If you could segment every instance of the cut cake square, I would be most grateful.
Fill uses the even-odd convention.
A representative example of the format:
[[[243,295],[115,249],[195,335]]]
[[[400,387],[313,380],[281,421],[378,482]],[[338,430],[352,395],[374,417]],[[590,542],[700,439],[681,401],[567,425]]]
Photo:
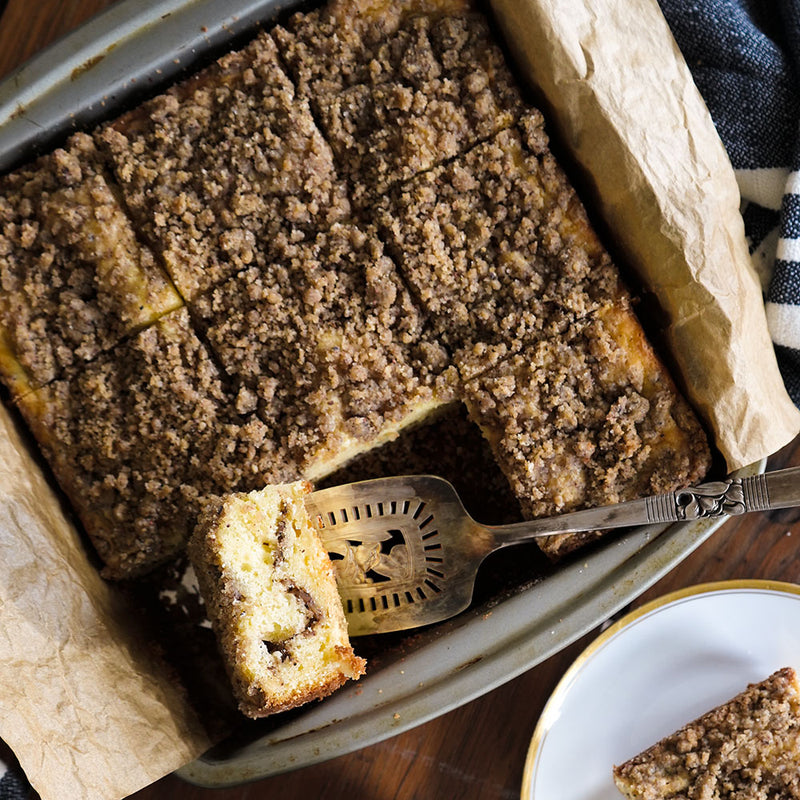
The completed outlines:
[[[355,85],[378,83],[390,79],[394,66],[387,72],[387,65],[382,61],[381,50],[415,16],[435,17],[467,15],[475,11],[474,3],[463,0],[332,0],[317,8],[295,13],[283,24],[276,25],[271,32],[299,94],[310,99],[313,104],[319,96],[338,94]]]
[[[276,262],[263,270],[253,268],[196,299],[192,306],[217,360],[239,386],[240,411],[256,411],[278,434],[282,444],[299,465],[302,476],[312,480],[330,472],[360,452],[396,436],[398,431],[455,398],[445,350],[426,334],[425,322],[372,231],[351,225],[336,225],[311,241],[282,243]]]
[[[61,187],[38,208],[16,188],[0,204],[0,275],[13,289],[0,297],[0,361],[23,412],[113,577],[132,577],[178,552],[208,496],[302,478],[316,481],[463,397],[529,516],[622,499],[661,487],[671,469],[672,489],[703,473],[709,454],[700,427],[648,348],[628,306],[628,296],[576,196],[549,150],[540,113],[525,110],[486,19],[461,2],[337,0],[323,9],[300,15],[97,131],[71,140],[80,157],[79,184],[70,152],[56,151],[51,178],[34,171],[33,188],[51,181]],[[44,275],[51,264],[68,308],[87,306],[68,336],[31,300],[18,336],[2,319],[3,303],[19,303],[18,274],[30,267]],[[92,300],[62,290],[89,282],[66,254],[102,274],[97,328]],[[162,260],[178,292],[160,275],[147,248],[136,245],[134,225]],[[581,539],[572,536],[544,543],[551,555],[565,551]],[[332,150],[315,124],[309,103],[334,134]],[[110,160],[118,186],[103,182],[101,159]],[[45,297],[50,274],[22,292]],[[364,203],[352,216],[347,193]],[[299,86],[296,92],[282,64],[283,60]]]
[[[599,241],[574,190],[548,150],[541,115],[529,111],[519,129],[507,129],[462,156],[407,183],[385,198],[379,211],[381,228],[389,242],[389,248],[417,299],[434,320],[433,329],[454,354],[454,362],[467,380],[530,342],[564,334],[570,323],[610,303],[625,302],[627,295],[617,271]]]
[[[114,346],[119,340],[182,304],[149,250],[138,242],[133,228],[106,177],[90,136],[75,134],[63,147],[0,179],[0,372],[14,397],[59,377],[64,371],[89,360]]]
[[[79,517],[111,577],[128,578],[147,571],[180,552],[190,534],[205,496],[263,484],[283,477],[291,462],[276,453],[274,443],[260,420],[248,420],[229,413],[226,393],[214,363],[191,329],[186,308],[170,314],[76,372],[20,397],[18,405]]]
[[[454,156],[513,123],[522,111],[521,99],[513,77],[483,15],[450,9],[451,4],[407,3],[394,11],[364,3],[338,4],[305,17],[294,17],[290,32],[279,28],[274,35],[284,48],[290,71],[310,100],[342,171],[350,179],[351,197],[358,206],[366,206],[397,181],[405,180]],[[341,20],[343,34],[329,35],[329,28]],[[352,20],[343,21],[348,8]]]
[[[296,96],[292,84],[282,70],[272,38],[263,33],[243,50],[227,54],[213,65],[111,123],[97,137],[111,159],[127,205],[150,242],[163,257],[166,267],[185,300],[251,265],[262,265],[268,260],[271,244],[278,236],[301,236],[347,216],[350,208],[343,183],[338,179],[329,148],[315,125],[306,101]]]
[[[464,386],[464,396],[471,418],[482,430],[528,519],[625,501],[686,486],[702,478],[711,462],[705,433],[647,341],[638,321],[629,306],[617,303],[574,323],[564,336],[536,342]],[[595,534],[559,534],[536,540],[547,555],[556,559],[592,538]]]
[[[229,495],[207,506],[189,545],[189,553],[241,712],[255,719],[325,697],[350,679],[356,679],[364,673],[365,661],[354,654],[348,635],[342,603],[338,593],[332,564],[305,510],[304,497],[311,485],[303,481],[285,485],[270,486],[254,493]]]
[[[623,795],[631,800],[676,800],[686,798],[759,800],[800,798],[800,690],[794,670],[786,666],[763,681],[749,685],[742,693],[700,717],[613,770],[614,781]]]

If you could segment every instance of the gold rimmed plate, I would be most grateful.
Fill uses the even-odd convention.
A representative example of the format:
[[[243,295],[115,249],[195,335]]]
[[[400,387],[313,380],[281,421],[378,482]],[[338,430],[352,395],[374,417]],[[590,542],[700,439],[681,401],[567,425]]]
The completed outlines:
[[[663,596],[637,609],[604,631],[576,660],[563,677],[545,707],[532,738],[523,776],[522,800],[546,800],[557,796],[573,800],[618,800],[621,796],[613,784],[612,768],[698,716],[784,666],[800,667],[800,585],[760,580],[739,580],[699,585]]]

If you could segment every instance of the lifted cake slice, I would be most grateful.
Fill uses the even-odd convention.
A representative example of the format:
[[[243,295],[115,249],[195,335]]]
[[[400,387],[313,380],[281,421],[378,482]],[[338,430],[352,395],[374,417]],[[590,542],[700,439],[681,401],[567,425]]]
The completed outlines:
[[[710,711],[613,770],[615,783],[625,797],[631,800],[667,800],[683,798],[707,798],[713,800],[728,798],[774,798],[784,800],[800,797],[800,691],[794,669],[785,667],[759,683],[751,684],[741,693],[726,703]]]
[[[349,680],[362,676],[366,662],[355,655],[350,644],[342,604],[337,589],[332,564],[306,513],[303,496],[312,488],[305,481],[269,487],[257,492],[230,495],[207,507],[189,545],[189,553],[242,713],[257,719],[329,695]]]

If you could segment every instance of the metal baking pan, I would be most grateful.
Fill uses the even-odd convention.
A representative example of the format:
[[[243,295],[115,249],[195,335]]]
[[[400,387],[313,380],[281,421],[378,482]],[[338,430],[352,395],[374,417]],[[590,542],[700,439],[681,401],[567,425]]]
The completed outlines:
[[[324,701],[270,720],[268,724],[248,723],[237,734],[180,770],[178,775],[199,785],[218,787],[245,782],[336,757],[406,731],[494,689],[551,656],[618,612],[699,546],[721,524],[721,520],[640,528],[612,538],[541,577],[484,600],[457,618],[393,642],[384,657],[375,659],[365,678]],[[0,84],[0,173],[55,145],[74,129],[88,128],[123,111],[176,78],[243,41],[259,24],[266,24],[294,4],[272,0],[162,0],[145,4],[128,0],[110,8],[21,67]],[[764,470],[764,461],[737,473],[743,477]]]

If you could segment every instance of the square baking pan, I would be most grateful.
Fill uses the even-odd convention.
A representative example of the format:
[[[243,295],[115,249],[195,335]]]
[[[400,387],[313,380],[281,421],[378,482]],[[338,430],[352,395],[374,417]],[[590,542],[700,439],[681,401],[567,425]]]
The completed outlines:
[[[261,722],[244,722],[236,733],[178,772],[185,779],[203,786],[218,787],[249,781],[339,756],[408,730],[496,688],[553,655],[618,612],[670,570],[711,535],[723,519],[646,527],[615,534],[557,566],[503,588],[479,592],[471,609],[446,623],[369,644],[377,652],[364,678],[322,702]],[[291,10],[296,4],[271,0],[163,0],[146,4],[130,0],[111,7],[22,66],[0,84],[0,174],[56,145],[75,129],[87,129],[126,110],[179,77],[245,41],[260,26]],[[735,473],[744,477],[764,470],[764,461]]]

